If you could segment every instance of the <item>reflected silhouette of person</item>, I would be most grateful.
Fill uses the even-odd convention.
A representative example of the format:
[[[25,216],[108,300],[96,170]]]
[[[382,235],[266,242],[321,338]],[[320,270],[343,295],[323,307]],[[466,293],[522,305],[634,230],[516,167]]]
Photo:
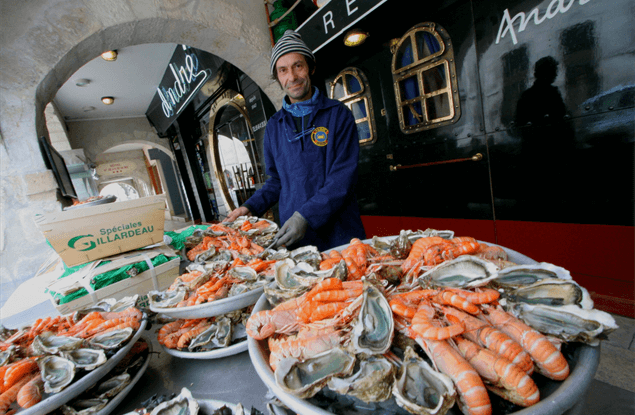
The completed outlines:
[[[566,108],[562,97],[557,87],[553,85],[558,73],[558,62],[551,56],[540,58],[536,63],[534,69],[535,80],[532,86],[522,93],[517,105],[516,121],[521,134],[521,158],[525,166],[530,188],[538,188],[541,192],[555,194],[559,192],[558,188],[562,182],[565,165],[564,160],[570,156],[569,152],[572,136],[570,128],[564,119]]]
[[[558,63],[553,57],[547,56],[537,61],[534,68],[535,81],[531,87],[522,93],[521,97],[517,105],[517,124],[521,127],[525,126],[530,123],[534,126],[546,125],[555,122],[561,122],[566,112],[564,102],[558,88],[552,85],[557,76],[558,70]]]

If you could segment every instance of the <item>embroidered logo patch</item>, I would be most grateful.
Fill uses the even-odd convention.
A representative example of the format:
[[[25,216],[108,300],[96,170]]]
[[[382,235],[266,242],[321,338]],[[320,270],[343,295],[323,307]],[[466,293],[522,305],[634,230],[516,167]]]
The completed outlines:
[[[312,133],[311,138],[314,144],[321,147],[327,145],[328,143],[328,134],[329,132],[327,128],[323,127],[317,127]]]

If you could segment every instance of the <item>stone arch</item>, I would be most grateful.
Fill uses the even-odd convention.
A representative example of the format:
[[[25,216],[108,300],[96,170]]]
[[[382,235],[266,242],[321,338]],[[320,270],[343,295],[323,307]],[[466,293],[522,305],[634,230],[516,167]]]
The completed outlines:
[[[3,92],[0,97],[0,206],[5,220],[0,231],[0,260],[0,273],[5,280],[21,280],[34,275],[49,249],[32,219],[34,215],[61,210],[61,206],[57,199],[57,186],[51,172],[46,167],[37,143],[37,136],[48,136],[44,111],[58,90],[81,66],[106,50],[147,43],[170,43],[185,44],[214,54],[236,66],[256,83],[274,104],[282,101],[282,90],[269,76],[271,41],[263,4],[258,0],[216,0],[212,2],[197,0],[158,0],[150,3],[129,1],[99,2],[44,0],[40,2],[11,2],[3,7],[3,46],[0,50],[0,86]]]

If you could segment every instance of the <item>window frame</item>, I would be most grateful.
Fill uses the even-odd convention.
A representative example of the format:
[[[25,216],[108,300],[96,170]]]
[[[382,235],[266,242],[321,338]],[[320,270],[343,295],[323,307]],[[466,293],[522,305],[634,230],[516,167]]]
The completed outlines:
[[[359,139],[359,145],[366,145],[376,142],[377,136],[373,108],[370,89],[368,85],[368,79],[362,71],[354,67],[347,67],[338,73],[332,82],[329,82],[329,94],[330,98],[340,101],[350,109],[353,113],[352,105],[363,100],[366,110],[366,117],[355,120],[356,125],[366,121],[369,125],[370,137],[365,139]],[[345,75],[349,75],[355,77],[361,86],[361,90],[350,94],[346,80]],[[342,84],[345,94],[343,98],[334,98],[335,87],[340,77],[342,80]]]
[[[410,29],[398,40],[391,46],[392,60],[391,67],[395,97],[399,121],[401,131],[406,134],[410,134],[454,123],[460,118],[461,113],[453,48],[448,34],[442,27],[430,22],[425,22],[414,26]],[[443,65],[446,78],[446,87],[430,92],[426,92],[423,73],[433,68]],[[419,52],[416,41],[416,34],[423,31],[431,34],[437,41],[442,49],[423,58],[419,57]],[[427,100],[444,94],[448,96],[449,115],[428,119]],[[411,99],[402,98],[401,81],[412,77],[416,77],[419,95]],[[397,68],[397,60],[398,52],[405,42],[409,42],[413,51],[413,62],[405,66]],[[416,112],[411,106],[416,103],[420,103],[422,114],[416,117],[418,121],[420,116],[422,120],[412,125],[406,125],[406,114],[407,108]]]

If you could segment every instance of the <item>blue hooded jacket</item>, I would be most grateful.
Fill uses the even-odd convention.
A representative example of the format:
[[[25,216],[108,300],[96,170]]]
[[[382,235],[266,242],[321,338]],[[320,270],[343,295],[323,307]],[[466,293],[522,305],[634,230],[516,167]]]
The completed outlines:
[[[282,224],[297,211],[306,219],[309,225],[305,237],[295,246],[314,245],[321,251],[349,243],[352,238],[366,239],[365,233],[359,212],[355,191],[358,173],[359,143],[355,120],[349,109],[341,102],[327,98],[324,94],[318,94],[316,103],[307,123],[313,129],[297,140],[292,139],[299,134],[290,113],[282,109],[272,116],[267,125],[264,138],[266,172],[269,177],[263,186],[244,204],[254,215],[261,216],[278,201],[280,220]]]

